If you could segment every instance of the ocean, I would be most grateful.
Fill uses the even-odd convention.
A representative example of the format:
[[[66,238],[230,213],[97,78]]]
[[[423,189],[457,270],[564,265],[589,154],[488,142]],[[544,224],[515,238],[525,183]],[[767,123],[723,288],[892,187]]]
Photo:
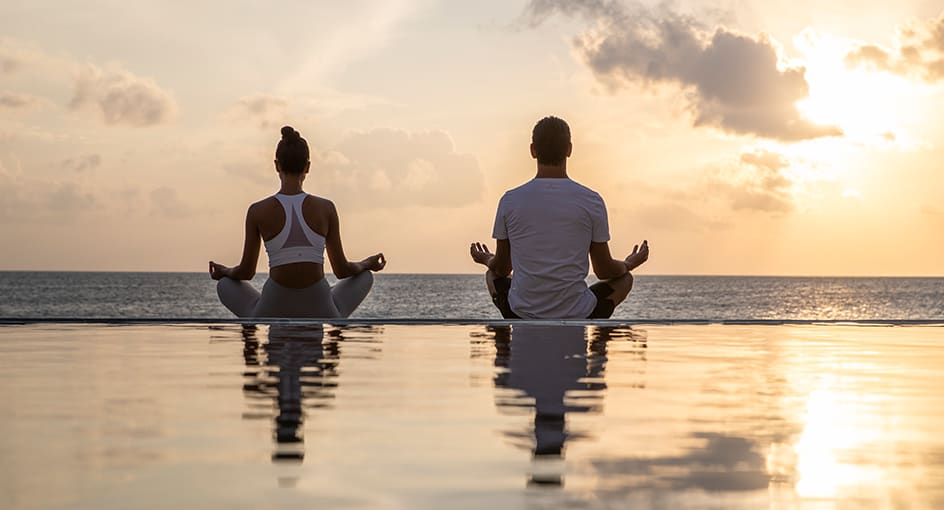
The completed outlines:
[[[711,276],[670,276],[638,275],[632,295],[614,313],[613,319],[648,321],[714,321],[769,320],[801,321],[944,320],[944,278],[891,278]],[[217,300],[214,282],[204,273],[58,272],[0,272],[0,318],[105,318],[226,319],[234,317]],[[371,294],[351,318],[391,319],[501,319],[489,298],[481,275],[378,274]],[[267,275],[258,274],[252,283],[260,289]]]

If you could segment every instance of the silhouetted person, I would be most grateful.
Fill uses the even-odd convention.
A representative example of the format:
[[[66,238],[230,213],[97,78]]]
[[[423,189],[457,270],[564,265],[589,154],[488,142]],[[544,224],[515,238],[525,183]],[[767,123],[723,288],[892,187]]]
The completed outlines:
[[[623,260],[612,259],[608,244],[610,239],[606,207],[599,194],[569,178],[567,172],[567,159],[572,153],[570,130],[566,122],[556,117],[545,117],[536,124],[532,132],[531,154],[537,161],[536,175],[532,180],[505,193],[499,202],[492,236],[497,241],[494,255],[483,243],[471,243],[470,253],[474,261],[487,266],[486,283],[492,299],[504,318],[559,319],[609,318],[617,305],[625,299],[633,286],[631,271],[648,260],[649,250],[647,240],[635,247],[632,253]],[[588,288],[585,281],[589,271],[588,254],[595,274],[601,281]]]
[[[301,187],[310,169],[309,148],[306,140],[289,125],[281,129],[282,138],[276,149],[275,169],[281,183],[279,193],[250,205],[246,218],[245,242],[240,264],[232,268],[209,261],[209,271],[212,278],[218,280],[217,289],[221,303],[238,317],[265,317],[340,318],[348,317],[369,293],[373,280],[371,271],[381,271],[387,262],[380,252],[359,262],[349,262],[342,248],[338,212],[330,200],[305,193]],[[262,241],[269,258],[269,276],[261,293],[246,281],[254,277]],[[324,255],[326,249],[333,270],[339,282],[332,287],[324,278]]]

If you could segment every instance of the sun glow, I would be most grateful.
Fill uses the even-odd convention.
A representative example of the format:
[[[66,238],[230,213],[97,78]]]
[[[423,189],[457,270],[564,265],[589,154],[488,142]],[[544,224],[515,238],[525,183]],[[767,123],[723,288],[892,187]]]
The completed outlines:
[[[907,78],[865,67],[853,67],[846,62],[846,56],[855,48],[855,42],[806,29],[793,41],[803,54],[806,79],[809,85],[809,97],[797,104],[798,109],[808,119],[819,124],[839,126],[843,131],[845,137],[859,143],[878,144],[891,144],[907,136],[906,129],[922,113],[919,89],[921,85]]]
[[[796,492],[803,498],[835,498],[845,491],[861,489],[882,481],[884,472],[874,466],[854,462],[851,452],[863,449],[865,445],[875,443],[881,439],[881,432],[875,429],[874,423],[861,423],[856,420],[863,413],[862,408],[868,409],[876,404],[868,394],[843,393],[827,384],[810,394],[807,405],[804,431],[794,446],[797,464]]]

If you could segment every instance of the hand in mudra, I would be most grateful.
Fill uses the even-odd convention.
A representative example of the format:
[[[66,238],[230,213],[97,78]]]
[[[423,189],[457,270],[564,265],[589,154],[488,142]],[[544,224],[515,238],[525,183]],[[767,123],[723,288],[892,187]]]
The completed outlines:
[[[210,275],[213,280],[219,280],[226,276],[227,267],[221,264],[210,261],[209,264],[209,271]]]
[[[487,266],[488,264],[494,256],[486,245],[482,243],[472,243],[470,246],[470,255],[475,262]]]
[[[386,264],[386,260],[382,252],[377,254],[369,257],[365,260],[368,270],[376,272],[380,271],[384,268]]]
[[[647,240],[644,240],[642,245],[635,245],[631,254],[625,258],[625,263],[630,271],[641,265],[647,261],[649,256],[649,248]]]

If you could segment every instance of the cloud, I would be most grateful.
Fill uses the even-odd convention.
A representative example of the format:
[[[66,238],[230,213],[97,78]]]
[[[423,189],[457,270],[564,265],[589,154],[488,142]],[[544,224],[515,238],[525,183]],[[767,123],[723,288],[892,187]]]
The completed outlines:
[[[740,157],[740,162],[761,170],[765,172],[778,172],[783,169],[788,167],[790,163],[785,157],[780,154],[762,149],[754,149],[754,150],[742,153]]]
[[[666,196],[668,201],[641,206],[634,211],[633,216],[643,225],[665,231],[679,231],[688,232],[715,231],[730,227],[729,223],[717,217],[708,215],[697,201],[697,196],[680,202]]]
[[[0,91],[0,109],[9,109],[13,110],[24,109],[28,109],[42,105],[48,102],[45,99],[32,95],[6,91]]]
[[[80,173],[83,172],[93,170],[99,167],[101,163],[101,156],[98,154],[89,154],[73,158],[69,158],[62,161],[61,167],[66,170]]]
[[[794,194],[795,181],[789,175],[793,164],[782,155],[762,148],[748,148],[736,160],[728,161],[704,169],[702,176],[689,186],[662,193],[662,200],[637,209],[636,214],[648,225],[671,230],[715,230],[728,227],[732,211],[754,212],[778,215],[792,211],[795,207]]]
[[[782,154],[757,146],[743,147],[741,153],[699,169],[692,179],[681,181],[674,187],[657,186],[644,182],[633,182],[625,186],[617,184],[613,189],[618,193],[631,193],[638,198],[630,202],[613,204],[610,211],[616,215],[631,217],[641,225],[667,232],[715,232],[730,229],[749,217],[781,217],[797,208],[797,199],[805,190],[802,176],[808,169],[802,160],[792,161]]]
[[[846,62],[853,66],[867,64],[883,70],[888,70],[894,67],[892,63],[892,55],[885,49],[877,45],[871,44],[864,44],[859,46],[845,57]]]
[[[13,72],[21,65],[21,61],[12,56],[8,55],[0,54],[0,74],[9,74]]]
[[[194,212],[193,208],[181,200],[176,190],[165,186],[162,186],[151,191],[149,195],[152,205],[157,213],[169,218],[177,219],[191,216]]]
[[[86,107],[96,110],[100,113],[105,124],[139,127],[153,126],[168,121],[175,115],[177,108],[174,100],[169,93],[160,88],[153,80],[137,76],[128,71],[115,68],[104,70],[89,63],[76,77],[74,94],[69,106],[74,110]]]
[[[0,160],[0,189],[4,189],[0,196],[0,223],[21,222],[48,222],[67,223],[76,219],[79,214],[102,209],[102,204],[94,192],[84,189],[79,183],[71,181],[54,181],[38,178],[19,169],[14,170],[6,167]]]
[[[22,204],[22,199],[19,192],[20,187],[18,182],[20,176],[12,171],[7,169],[2,161],[0,161],[0,189],[4,190],[0,195],[0,221],[5,220],[10,220],[19,215]]]
[[[944,210],[936,206],[930,205],[925,205],[920,208],[921,214],[934,220],[944,221]]]
[[[28,59],[28,52],[22,48],[13,44],[9,39],[4,40],[0,40],[0,75],[7,75],[19,70]]]
[[[411,132],[389,129],[376,129],[371,131],[351,134],[333,150],[314,154],[312,160],[312,177],[328,195],[346,207],[369,208],[392,208],[412,206],[443,207],[456,207],[479,201],[484,190],[484,176],[474,155],[457,153],[451,138],[443,131]]]
[[[227,115],[231,120],[240,121],[249,121],[264,130],[275,126],[282,126],[288,116],[288,102],[285,98],[262,94],[240,98],[229,110]]]
[[[607,483],[598,491],[606,500],[616,500],[617,496],[627,499],[648,492],[655,492],[654,501],[662,501],[662,493],[675,495],[682,492],[701,491],[713,494],[732,492],[751,492],[765,489],[771,484],[771,476],[768,472],[764,452],[756,439],[709,432],[697,432],[688,437],[700,445],[673,455],[648,457],[643,456],[622,458],[614,457],[595,461],[590,464]]]
[[[77,184],[70,182],[61,182],[51,186],[48,193],[44,196],[43,205],[51,211],[62,213],[73,213],[87,211],[99,208],[100,204],[93,193],[80,189]]]
[[[854,67],[862,66],[905,76],[913,76],[929,82],[944,80],[944,13],[940,17],[929,20],[916,26],[899,29],[898,40],[894,47],[888,48],[875,44],[867,43],[861,44],[847,54],[845,58],[847,64]]]
[[[257,159],[226,163],[222,167],[226,174],[244,178],[256,184],[274,186],[276,182],[277,178],[274,167],[271,163],[268,166],[272,171],[265,172],[264,162]]]
[[[525,19],[533,28],[555,13],[584,17],[594,26],[574,40],[575,50],[598,79],[614,91],[632,86],[670,84],[685,89],[696,126],[713,126],[729,133],[749,135],[789,142],[843,134],[838,127],[817,125],[801,117],[795,103],[809,95],[803,67],[781,67],[776,45],[764,34],[754,37],[737,33],[722,27],[710,30],[692,18],[664,9],[649,10],[641,6],[628,7],[619,1],[593,0],[532,0],[524,14]]]
[[[793,200],[790,192],[793,182],[782,172],[791,165],[782,155],[761,149],[742,153],[738,165],[722,173],[716,174],[709,186],[727,197],[733,210],[749,210],[774,213],[790,212],[793,208]]]

